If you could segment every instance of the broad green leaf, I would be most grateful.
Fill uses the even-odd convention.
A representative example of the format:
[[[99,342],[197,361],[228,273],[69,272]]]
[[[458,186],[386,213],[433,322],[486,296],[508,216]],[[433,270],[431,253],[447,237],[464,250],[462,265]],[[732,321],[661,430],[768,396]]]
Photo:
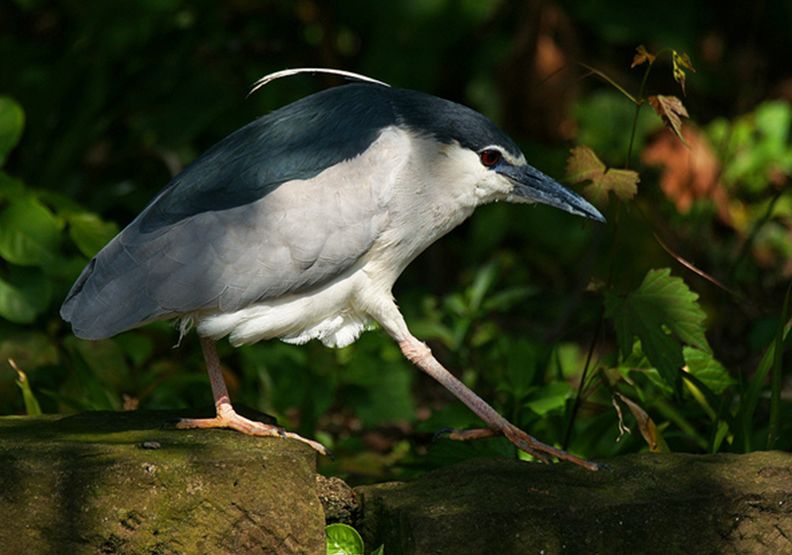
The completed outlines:
[[[0,96],[0,168],[4,163],[7,155],[17,144],[22,134],[25,119],[24,112],[19,104],[8,96]]]
[[[683,350],[684,357],[689,372],[704,384],[716,395],[720,394],[729,387],[735,384],[735,380],[730,376],[728,372],[722,364],[714,358],[712,354],[696,348],[686,346]]]
[[[15,323],[24,324],[32,323],[38,315],[48,307],[52,293],[50,283],[40,271],[20,268],[12,268],[4,275],[0,275],[0,317]]]
[[[70,228],[70,236],[82,253],[90,259],[118,233],[118,227],[113,223],[104,221],[96,215],[91,213],[70,214],[67,218]]]
[[[327,555],[364,555],[364,543],[359,533],[352,527],[348,525],[340,523],[335,523],[326,526],[326,551]]]
[[[628,356],[632,351],[634,337],[639,339],[644,353],[652,365],[656,367],[664,379],[674,387],[678,382],[680,370],[684,364],[682,344],[694,346],[706,352],[711,352],[704,333],[705,314],[697,303],[698,295],[691,291],[680,277],[670,277],[670,268],[649,271],[637,290],[622,297],[608,292],[605,299],[606,315],[613,320],[622,356]]]
[[[26,195],[10,202],[0,214],[0,257],[11,263],[22,265],[48,266],[56,261],[56,255],[59,238],[59,225],[58,221],[49,209],[31,195]]]
[[[568,399],[572,397],[573,393],[572,387],[566,382],[551,382],[543,387],[534,394],[533,399],[524,404],[537,414],[543,416],[555,410],[563,409]]]

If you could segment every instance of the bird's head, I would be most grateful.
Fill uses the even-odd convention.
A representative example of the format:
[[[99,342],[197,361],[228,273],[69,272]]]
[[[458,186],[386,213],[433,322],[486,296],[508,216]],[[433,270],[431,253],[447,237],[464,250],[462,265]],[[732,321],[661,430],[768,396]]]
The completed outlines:
[[[603,215],[591,204],[579,195],[569,190],[547,175],[528,164],[525,157],[513,140],[482,114],[459,104],[428,95],[410,92],[404,96],[401,113],[404,120],[412,129],[429,136],[443,144],[442,153],[446,161],[438,171],[450,175],[465,175],[467,183],[473,183],[480,203],[498,200],[516,203],[541,203],[581,216],[605,223]]]

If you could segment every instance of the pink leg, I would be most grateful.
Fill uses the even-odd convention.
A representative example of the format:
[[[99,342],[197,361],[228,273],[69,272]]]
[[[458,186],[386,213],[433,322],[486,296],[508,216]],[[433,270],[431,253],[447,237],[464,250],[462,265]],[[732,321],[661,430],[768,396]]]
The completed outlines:
[[[553,457],[573,463],[593,471],[599,470],[599,465],[538,441],[509,422],[447,370],[436,360],[427,346],[412,336],[398,342],[403,353],[408,359],[449,390],[485,422],[489,429],[481,430],[456,431],[451,433],[450,439],[468,440],[502,434],[519,449],[532,455],[543,462],[548,462]]]
[[[283,428],[247,419],[237,414],[231,404],[227,389],[223,377],[214,341],[210,339],[201,337],[200,341],[209,376],[216,408],[216,417],[201,419],[181,419],[175,426],[180,429],[201,428],[229,428],[248,435],[267,437],[276,437],[294,439],[308,445],[322,455],[327,455],[328,453],[325,447],[319,443],[302,437],[294,433],[285,431]]]

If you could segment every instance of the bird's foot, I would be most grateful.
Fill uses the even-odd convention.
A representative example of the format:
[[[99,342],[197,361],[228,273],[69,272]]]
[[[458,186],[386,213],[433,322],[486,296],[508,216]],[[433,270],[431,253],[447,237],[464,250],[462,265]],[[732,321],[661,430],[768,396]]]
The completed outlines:
[[[232,409],[224,409],[215,418],[189,419],[180,419],[176,424],[176,428],[183,429],[208,428],[228,428],[249,435],[263,437],[276,437],[297,440],[309,446],[322,455],[329,455],[329,451],[320,443],[303,437],[295,433],[286,431],[284,428],[251,420],[239,415]]]
[[[517,448],[531,455],[540,461],[546,463],[550,462],[551,458],[555,458],[576,464],[591,471],[597,471],[601,467],[597,463],[591,462],[539,441],[515,426],[510,424],[499,430],[487,428],[460,430],[452,429],[443,434],[451,440],[467,441],[503,435]]]

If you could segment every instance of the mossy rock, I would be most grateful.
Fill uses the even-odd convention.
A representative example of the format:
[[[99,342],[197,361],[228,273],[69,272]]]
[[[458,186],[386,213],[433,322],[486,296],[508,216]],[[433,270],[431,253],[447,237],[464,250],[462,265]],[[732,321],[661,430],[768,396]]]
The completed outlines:
[[[68,553],[130,553],[151,554],[200,553],[324,553],[324,514],[316,492],[315,453],[302,443],[274,438],[255,438],[224,430],[176,430],[167,425],[178,415],[173,412],[141,412],[109,413],[96,412],[64,417],[0,417],[0,552],[9,554]]]
[[[387,555],[424,554],[525,554],[588,553],[618,554],[757,553],[792,553],[792,453],[760,452],[747,455],[631,455],[608,461],[606,468],[594,473],[569,464],[544,465],[508,460],[472,460],[427,474],[413,482],[380,484],[355,488],[362,500],[363,519],[360,525],[367,545],[384,545]]]

